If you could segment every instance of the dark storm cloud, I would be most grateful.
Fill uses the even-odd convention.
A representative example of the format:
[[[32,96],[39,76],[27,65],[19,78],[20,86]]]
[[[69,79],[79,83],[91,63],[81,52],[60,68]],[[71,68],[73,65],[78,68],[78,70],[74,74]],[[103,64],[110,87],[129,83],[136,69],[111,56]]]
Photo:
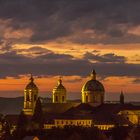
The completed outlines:
[[[126,62],[126,58],[123,56],[118,56],[112,53],[105,54],[103,55],[90,53],[88,52],[84,54],[84,58],[90,60],[98,62],[111,63],[122,63]]]
[[[113,76],[131,76],[136,77],[140,76],[140,65],[138,64],[131,64],[123,63],[118,61],[118,63],[101,63],[103,62],[97,63],[93,63],[86,59],[85,58],[81,59],[74,58],[73,56],[64,54],[58,54],[48,50],[49,53],[44,54],[34,57],[28,57],[21,54],[17,54],[17,52],[15,51],[10,51],[3,54],[0,54],[0,69],[1,67],[0,77],[3,78],[7,76],[17,77],[18,75],[22,75],[32,73],[35,75],[39,76],[44,75],[44,76],[59,75],[65,76],[65,75],[69,76],[74,75],[82,76],[83,77],[89,75],[92,69],[96,69],[97,73],[102,77]],[[113,55],[107,54],[105,54],[111,58],[115,56]],[[37,50],[38,50],[42,49],[38,47]],[[118,59],[119,55],[115,58]],[[97,55],[97,60],[99,59]]]
[[[108,44],[131,43],[140,43],[140,36],[132,30],[137,28],[140,24],[140,1],[136,0],[0,0],[0,49],[6,53],[0,55],[0,66],[1,70],[0,75],[1,77],[10,76],[16,76],[21,74],[25,74],[34,72],[35,75],[77,75],[84,76],[88,75],[92,68],[96,69],[99,74],[103,77],[108,76],[140,76],[140,64],[126,64],[126,58],[122,56],[118,56],[114,54],[107,54],[101,55],[89,53],[86,53],[82,59],[77,59],[70,55],[64,54],[58,54],[46,49],[36,46],[27,50],[23,49],[13,51],[11,45],[18,43],[33,43],[31,44],[41,43],[49,41],[61,41],[65,40],[82,44],[87,43],[95,44],[98,43]],[[13,32],[13,37],[5,38],[6,29],[9,29],[8,34],[12,33],[9,31],[18,31],[20,32],[29,29],[33,32],[28,36],[21,35],[19,39]],[[35,57],[29,57],[22,55],[22,52],[31,52]],[[26,35],[29,32],[25,32]]]
[[[13,29],[29,28],[32,29],[33,33],[32,37],[30,38],[30,42],[43,42],[49,40],[54,40],[63,37],[67,37],[72,36],[71,41],[79,43],[105,43],[103,44],[129,43],[140,42],[139,36],[132,34],[128,33],[128,28],[135,27],[140,24],[140,1],[136,0],[77,0],[40,0],[42,1],[36,0],[0,0],[0,19],[11,19],[10,27],[11,25]],[[95,37],[91,39],[89,35],[83,37],[81,36],[85,30],[94,30]],[[73,37],[80,29],[81,35]],[[104,37],[99,38],[102,34]]]
[[[64,54],[57,54],[50,51],[48,51],[49,53],[44,55],[44,54],[34,57],[29,57],[19,54],[16,53],[16,51],[10,51],[3,54],[0,54],[0,63],[1,71],[0,76],[3,77],[10,76],[17,77],[17,75],[31,73],[33,73],[39,76],[40,75],[68,75],[77,74],[84,75],[85,72],[83,71],[79,71],[79,69],[83,69],[85,66],[88,67],[90,66],[90,62],[89,62],[86,60],[81,60],[79,59],[73,60],[73,56]],[[75,69],[72,68],[76,67],[75,68]]]

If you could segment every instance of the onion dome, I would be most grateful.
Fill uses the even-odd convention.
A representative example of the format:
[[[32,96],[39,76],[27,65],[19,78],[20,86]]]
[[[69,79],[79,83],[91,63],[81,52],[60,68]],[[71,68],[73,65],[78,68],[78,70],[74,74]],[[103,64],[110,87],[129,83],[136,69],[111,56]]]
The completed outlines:
[[[63,86],[61,76],[58,81],[58,82],[57,86],[52,90],[54,91],[62,91],[66,92],[66,88]]]
[[[99,91],[104,92],[105,91],[104,88],[103,84],[97,80],[96,79],[96,74],[95,70],[93,70],[90,76],[91,78],[91,80],[87,81],[82,88],[82,92],[90,91],[94,92],[92,91]]]
[[[28,85],[27,85],[25,89],[31,89],[38,90],[38,88],[34,82],[34,79],[32,75],[31,76],[29,80],[30,80],[30,81]]]

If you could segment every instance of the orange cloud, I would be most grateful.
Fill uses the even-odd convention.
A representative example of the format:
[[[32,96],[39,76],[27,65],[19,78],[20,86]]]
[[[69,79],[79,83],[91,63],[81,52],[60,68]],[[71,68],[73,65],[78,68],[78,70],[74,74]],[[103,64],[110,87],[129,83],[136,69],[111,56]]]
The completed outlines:
[[[33,34],[32,30],[27,28],[25,29],[19,29],[15,30],[10,27],[6,29],[5,28],[4,38],[7,39],[15,39],[28,38],[32,36]]]

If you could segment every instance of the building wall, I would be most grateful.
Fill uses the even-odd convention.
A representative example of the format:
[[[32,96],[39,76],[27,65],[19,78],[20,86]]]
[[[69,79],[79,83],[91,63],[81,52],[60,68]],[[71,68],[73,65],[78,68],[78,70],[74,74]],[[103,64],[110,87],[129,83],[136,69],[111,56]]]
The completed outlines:
[[[106,124],[102,125],[94,125],[94,127],[96,127],[101,130],[108,130],[113,128],[114,127],[116,126],[114,124],[110,124],[104,125]]]
[[[63,90],[58,90],[60,91],[56,90],[58,91],[53,91],[52,98],[52,102],[55,103],[66,103],[66,92]]]
[[[124,118],[128,119],[131,123],[136,125],[140,124],[140,110],[122,110],[124,111],[120,111],[118,114],[122,115]]]
[[[66,91],[64,90],[53,90],[52,98],[52,102],[55,103],[66,103]]]
[[[91,127],[92,125],[92,120],[79,120],[81,119],[77,120],[70,120],[60,119],[56,119],[58,120],[54,120],[54,123],[56,127],[63,127],[67,125],[70,126],[70,125],[73,126],[78,126]]]
[[[38,98],[38,91],[34,89],[25,89],[24,92],[24,109],[23,110],[26,115],[33,115],[36,103],[36,102]]]
[[[94,91],[94,92],[89,91],[85,91],[83,92],[82,93],[82,103],[99,103],[100,104],[104,102],[104,92],[100,91],[102,92],[98,91]]]
[[[75,126],[90,127],[96,127],[101,130],[108,130],[116,126],[113,124],[98,124],[100,125],[96,124],[94,126],[93,121],[94,120],[79,120],[81,119],[77,120],[70,120],[60,119],[56,119],[55,121],[54,119],[54,124],[44,124],[44,129],[51,129],[55,127],[64,128],[66,126]]]

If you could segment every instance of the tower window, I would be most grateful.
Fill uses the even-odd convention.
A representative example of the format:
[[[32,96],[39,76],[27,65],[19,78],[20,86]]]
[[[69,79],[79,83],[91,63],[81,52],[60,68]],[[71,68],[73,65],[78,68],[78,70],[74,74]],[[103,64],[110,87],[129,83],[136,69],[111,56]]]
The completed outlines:
[[[86,102],[88,102],[88,94],[86,97]]]
[[[34,100],[37,100],[37,95],[34,95]]]
[[[58,102],[58,96],[55,96],[55,101]]]
[[[29,101],[30,99],[29,98],[29,94],[26,95],[26,100]]]
[[[63,95],[62,97],[62,102],[64,102],[64,98],[65,99]]]

